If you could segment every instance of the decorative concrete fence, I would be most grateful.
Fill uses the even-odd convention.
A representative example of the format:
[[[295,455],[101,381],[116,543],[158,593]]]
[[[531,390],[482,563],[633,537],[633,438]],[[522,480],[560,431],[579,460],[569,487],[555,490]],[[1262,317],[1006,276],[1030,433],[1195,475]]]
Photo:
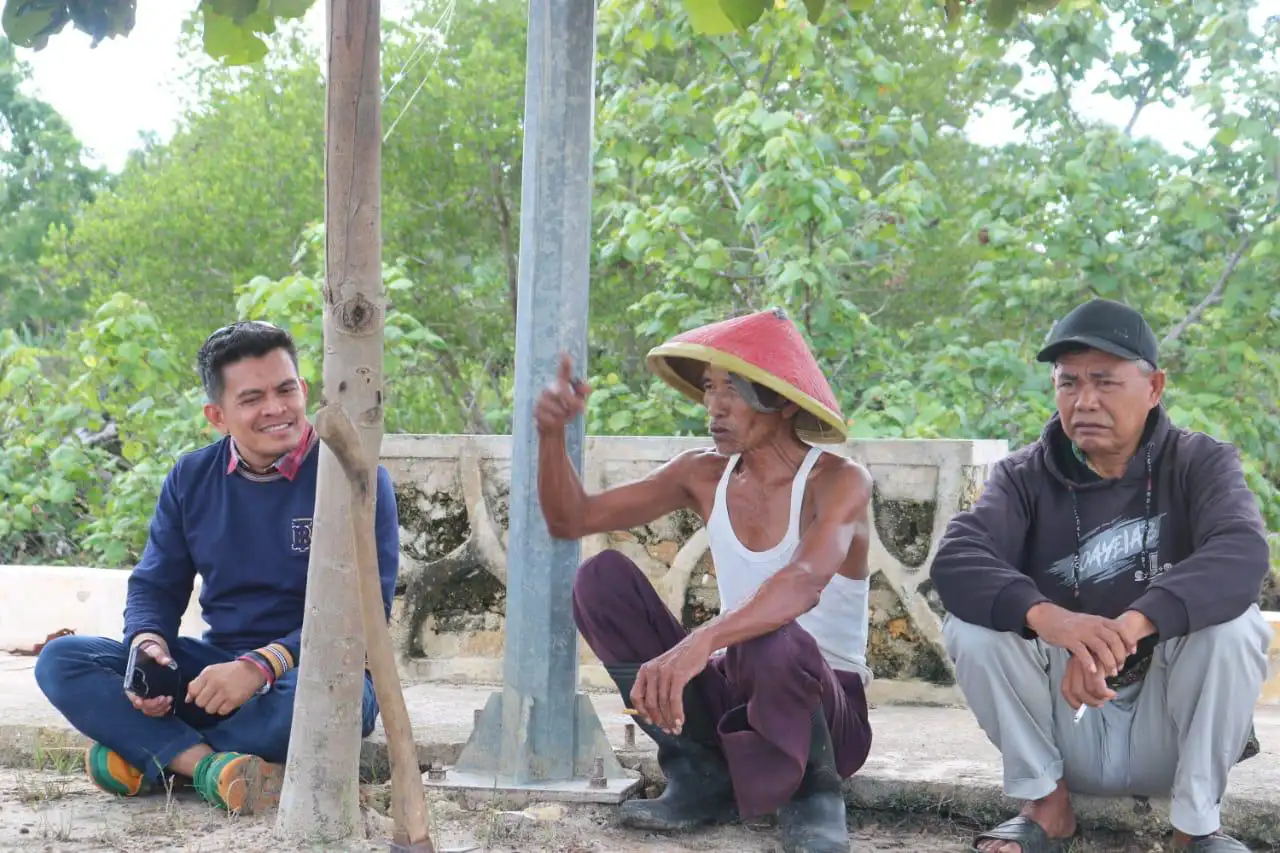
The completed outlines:
[[[381,458],[395,481],[401,521],[402,568],[392,627],[404,679],[500,683],[503,659],[510,441],[507,436],[435,436],[387,435]],[[853,442],[835,449],[867,466],[875,479],[870,550],[872,581],[869,661],[877,677],[871,691],[873,700],[962,702],[940,641],[941,609],[927,575],[940,536],[954,514],[976,501],[992,465],[1007,453],[1004,441],[899,440]],[[67,628],[81,634],[120,635],[128,572],[78,567],[0,566],[0,652],[30,649],[51,634]],[[700,519],[683,511],[632,530],[591,537],[582,543],[582,559],[610,547],[627,554],[644,570],[668,606],[688,628],[700,624],[718,611],[715,572]],[[683,450],[706,444],[698,439],[611,437],[587,439],[584,480],[591,491],[639,477]],[[611,683],[585,643],[580,643],[580,681],[584,687],[608,687]],[[1280,703],[1280,614],[1267,614],[1276,627],[1272,677],[1260,701],[1267,706]],[[183,632],[197,636],[204,628],[197,601],[199,581],[182,623]]]
[[[388,436],[383,440],[382,459],[396,484],[402,525],[403,589],[394,613],[395,638],[406,677],[467,681],[501,680],[507,555],[505,533],[510,475],[510,439],[505,436]],[[880,683],[877,696],[958,701],[950,666],[940,642],[941,607],[931,590],[928,571],[938,540],[952,516],[976,501],[992,465],[1008,452],[1004,441],[880,440],[853,442],[835,449],[867,466],[875,481],[870,561],[872,572],[870,662]],[[582,559],[610,547],[625,553],[643,569],[673,613],[691,628],[719,611],[714,571],[701,521],[690,512],[679,512],[632,530],[590,537],[582,542]],[[591,492],[641,476],[686,449],[707,445],[702,439],[602,437],[587,439],[584,481]],[[607,686],[610,682],[585,643],[580,643],[580,679],[585,686]]]

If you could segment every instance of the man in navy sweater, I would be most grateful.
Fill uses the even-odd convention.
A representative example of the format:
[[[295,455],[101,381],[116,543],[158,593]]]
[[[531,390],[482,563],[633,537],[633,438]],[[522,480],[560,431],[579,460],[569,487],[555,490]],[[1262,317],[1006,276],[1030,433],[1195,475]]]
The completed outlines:
[[[215,331],[199,350],[198,365],[207,400],[205,416],[224,438],[180,458],[163,483],[142,557],[129,578],[123,642],[97,637],[67,636],[50,641],[38,658],[35,673],[40,689],[76,729],[94,741],[86,756],[87,770],[95,785],[126,797],[163,789],[172,775],[183,776],[213,805],[245,815],[277,804],[292,722],[317,476],[318,440],[306,414],[307,386],[298,373],[296,347],[286,331],[265,322],[240,322]],[[389,617],[398,568],[399,549],[396,501],[387,470],[377,468],[376,535],[384,606]],[[124,689],[123,678],[131,648],[163,665],[176,663],[182,681],[177,698],[142,698]],[[209,629],[202,640],[177,635],[198,574],[202,580],[200,606]],[[372,733],[378,712],[371,677],[365,672],[362,736]]]

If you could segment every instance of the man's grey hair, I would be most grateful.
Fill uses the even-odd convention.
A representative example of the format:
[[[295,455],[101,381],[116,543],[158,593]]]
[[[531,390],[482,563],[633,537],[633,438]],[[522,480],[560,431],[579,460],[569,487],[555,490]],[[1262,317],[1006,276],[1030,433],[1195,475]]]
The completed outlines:
[[[729,380],[743,399],[753,410],[763,413],[772,413],[781,411],[786,405],[788,401],[776,392],[764,386],[746,379],[735,373],[729,372]]]
[[[1157,369],[1152,363],[1142,358],[1130,360],[1135,364],[1142,375],[1148,377],[1155,373]],[[1062,366],[1060,360],[1054,360],[1052,371],[1055,375]]]

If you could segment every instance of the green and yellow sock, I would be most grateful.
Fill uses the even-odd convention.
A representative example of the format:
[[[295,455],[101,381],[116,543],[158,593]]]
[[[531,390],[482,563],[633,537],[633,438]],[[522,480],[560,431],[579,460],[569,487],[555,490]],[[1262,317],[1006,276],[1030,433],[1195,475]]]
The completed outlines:
[[[86,751],[86,770],[91,781],[98,787],[106,792],[122,796],[134,796],[149,792],[152,787],[142,772],[128,763],[117,753],[98,743],[94,743]]]
[[[197,763],[192,787],[210,804],[234,814],[250,815],[278,805],[284,774],[284,766],[265,761],[259,757],[235,752],[211,753]]]

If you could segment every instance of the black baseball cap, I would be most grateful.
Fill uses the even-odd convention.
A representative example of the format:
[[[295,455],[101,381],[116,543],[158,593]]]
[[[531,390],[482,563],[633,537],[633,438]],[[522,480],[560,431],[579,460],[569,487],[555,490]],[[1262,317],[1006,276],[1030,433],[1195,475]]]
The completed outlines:
[[[1086,348],[1096,349],[1129,360],[1142,359],[1157,367],[1158,344],[1155,334],[1140,313],[1127,305],[1104,299],[1094,299],[1075,308],[1055,325],[1045,346],[1036,356],[1039,362],[1052,362],[1064,354]]]

